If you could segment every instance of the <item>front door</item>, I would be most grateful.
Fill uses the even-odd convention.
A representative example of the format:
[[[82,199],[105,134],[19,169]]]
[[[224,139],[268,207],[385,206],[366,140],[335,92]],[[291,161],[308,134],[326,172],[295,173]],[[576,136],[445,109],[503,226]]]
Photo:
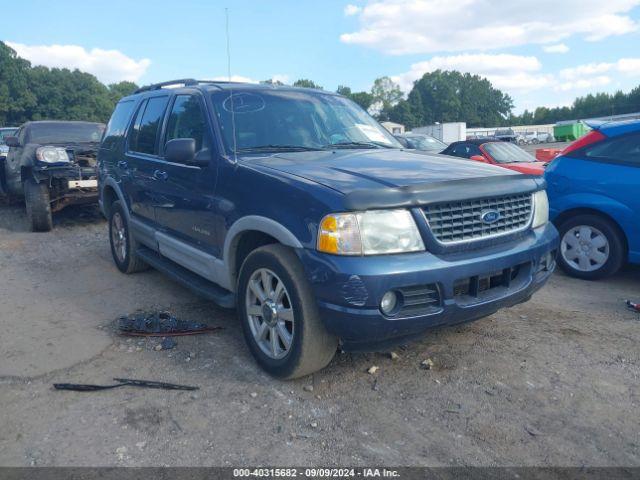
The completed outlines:
[[[191,244],[204,251],[217,257],[222,256],[217,245],[212,212],[215,204],[214,196],[216,181],[216,164],[213,159],[212,135],[203,100],[198,93],[176,95],[171,105],[170,112],[167,118],[163,143],[180,138],[191,138],[196,141],[196,156],[209,159],[209,165],[204,167],[168,162],[164,162],[163,172],[166,178],[159,193],[162,201],[156,203],[156,218],[169,235]]]

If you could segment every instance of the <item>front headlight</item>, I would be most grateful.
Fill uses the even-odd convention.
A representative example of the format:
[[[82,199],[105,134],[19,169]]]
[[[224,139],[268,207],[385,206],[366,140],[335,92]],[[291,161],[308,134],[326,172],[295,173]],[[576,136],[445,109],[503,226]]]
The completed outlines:
[[[56,147],[50,147],[39,147],[36,151],[36,157],[38,161],[46,163],[67,163],[70,161],[67,153],[64,148]]]
[[[545,190],[541,190],[534,193],[533,196],[534,218],[533,219],[532,228],[537,228],[545,225],[548,223],[549,215],[549,207],[548,198]]]
[[[426,249],[411,213],[407,210],[400,210],[377,210],[354,213],[331,214],[324,217],[320,224],[317,247],[320,252],[342,255],[373,255],[422,251]]]

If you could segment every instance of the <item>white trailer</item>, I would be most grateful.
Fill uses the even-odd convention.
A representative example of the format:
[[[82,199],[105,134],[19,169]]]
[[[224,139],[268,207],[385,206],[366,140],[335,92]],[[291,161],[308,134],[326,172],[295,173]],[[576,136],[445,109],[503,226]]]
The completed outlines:
[[[412,129],[412,133],[429,135],[443,142],[448,144],[456,141],[465,140],[467,135],[466,130],[466,122],[449,122],[447,123],[439,123],[432,125],[425,126]]]

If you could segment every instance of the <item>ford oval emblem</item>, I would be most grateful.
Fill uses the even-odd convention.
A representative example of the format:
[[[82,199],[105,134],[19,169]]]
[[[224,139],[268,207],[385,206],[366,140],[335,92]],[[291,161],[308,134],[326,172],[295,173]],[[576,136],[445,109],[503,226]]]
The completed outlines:
[[[498,221],[501,217],[500,212],[496,210],[486,210],[481,213],[480,217],[484,224],[492,224]]]

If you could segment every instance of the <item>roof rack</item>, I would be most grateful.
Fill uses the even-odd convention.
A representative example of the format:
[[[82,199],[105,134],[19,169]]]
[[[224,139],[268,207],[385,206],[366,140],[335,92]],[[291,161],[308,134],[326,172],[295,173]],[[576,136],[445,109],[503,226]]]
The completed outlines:
[[[208,83],[206,82],[193,79],[189,78],[190,79],[180,79],[162,82],[145,86],[139,88],[134,92],[135,94],[147,91],[158,90],[165,87],[175,85],[193,86],[202,83]]]

